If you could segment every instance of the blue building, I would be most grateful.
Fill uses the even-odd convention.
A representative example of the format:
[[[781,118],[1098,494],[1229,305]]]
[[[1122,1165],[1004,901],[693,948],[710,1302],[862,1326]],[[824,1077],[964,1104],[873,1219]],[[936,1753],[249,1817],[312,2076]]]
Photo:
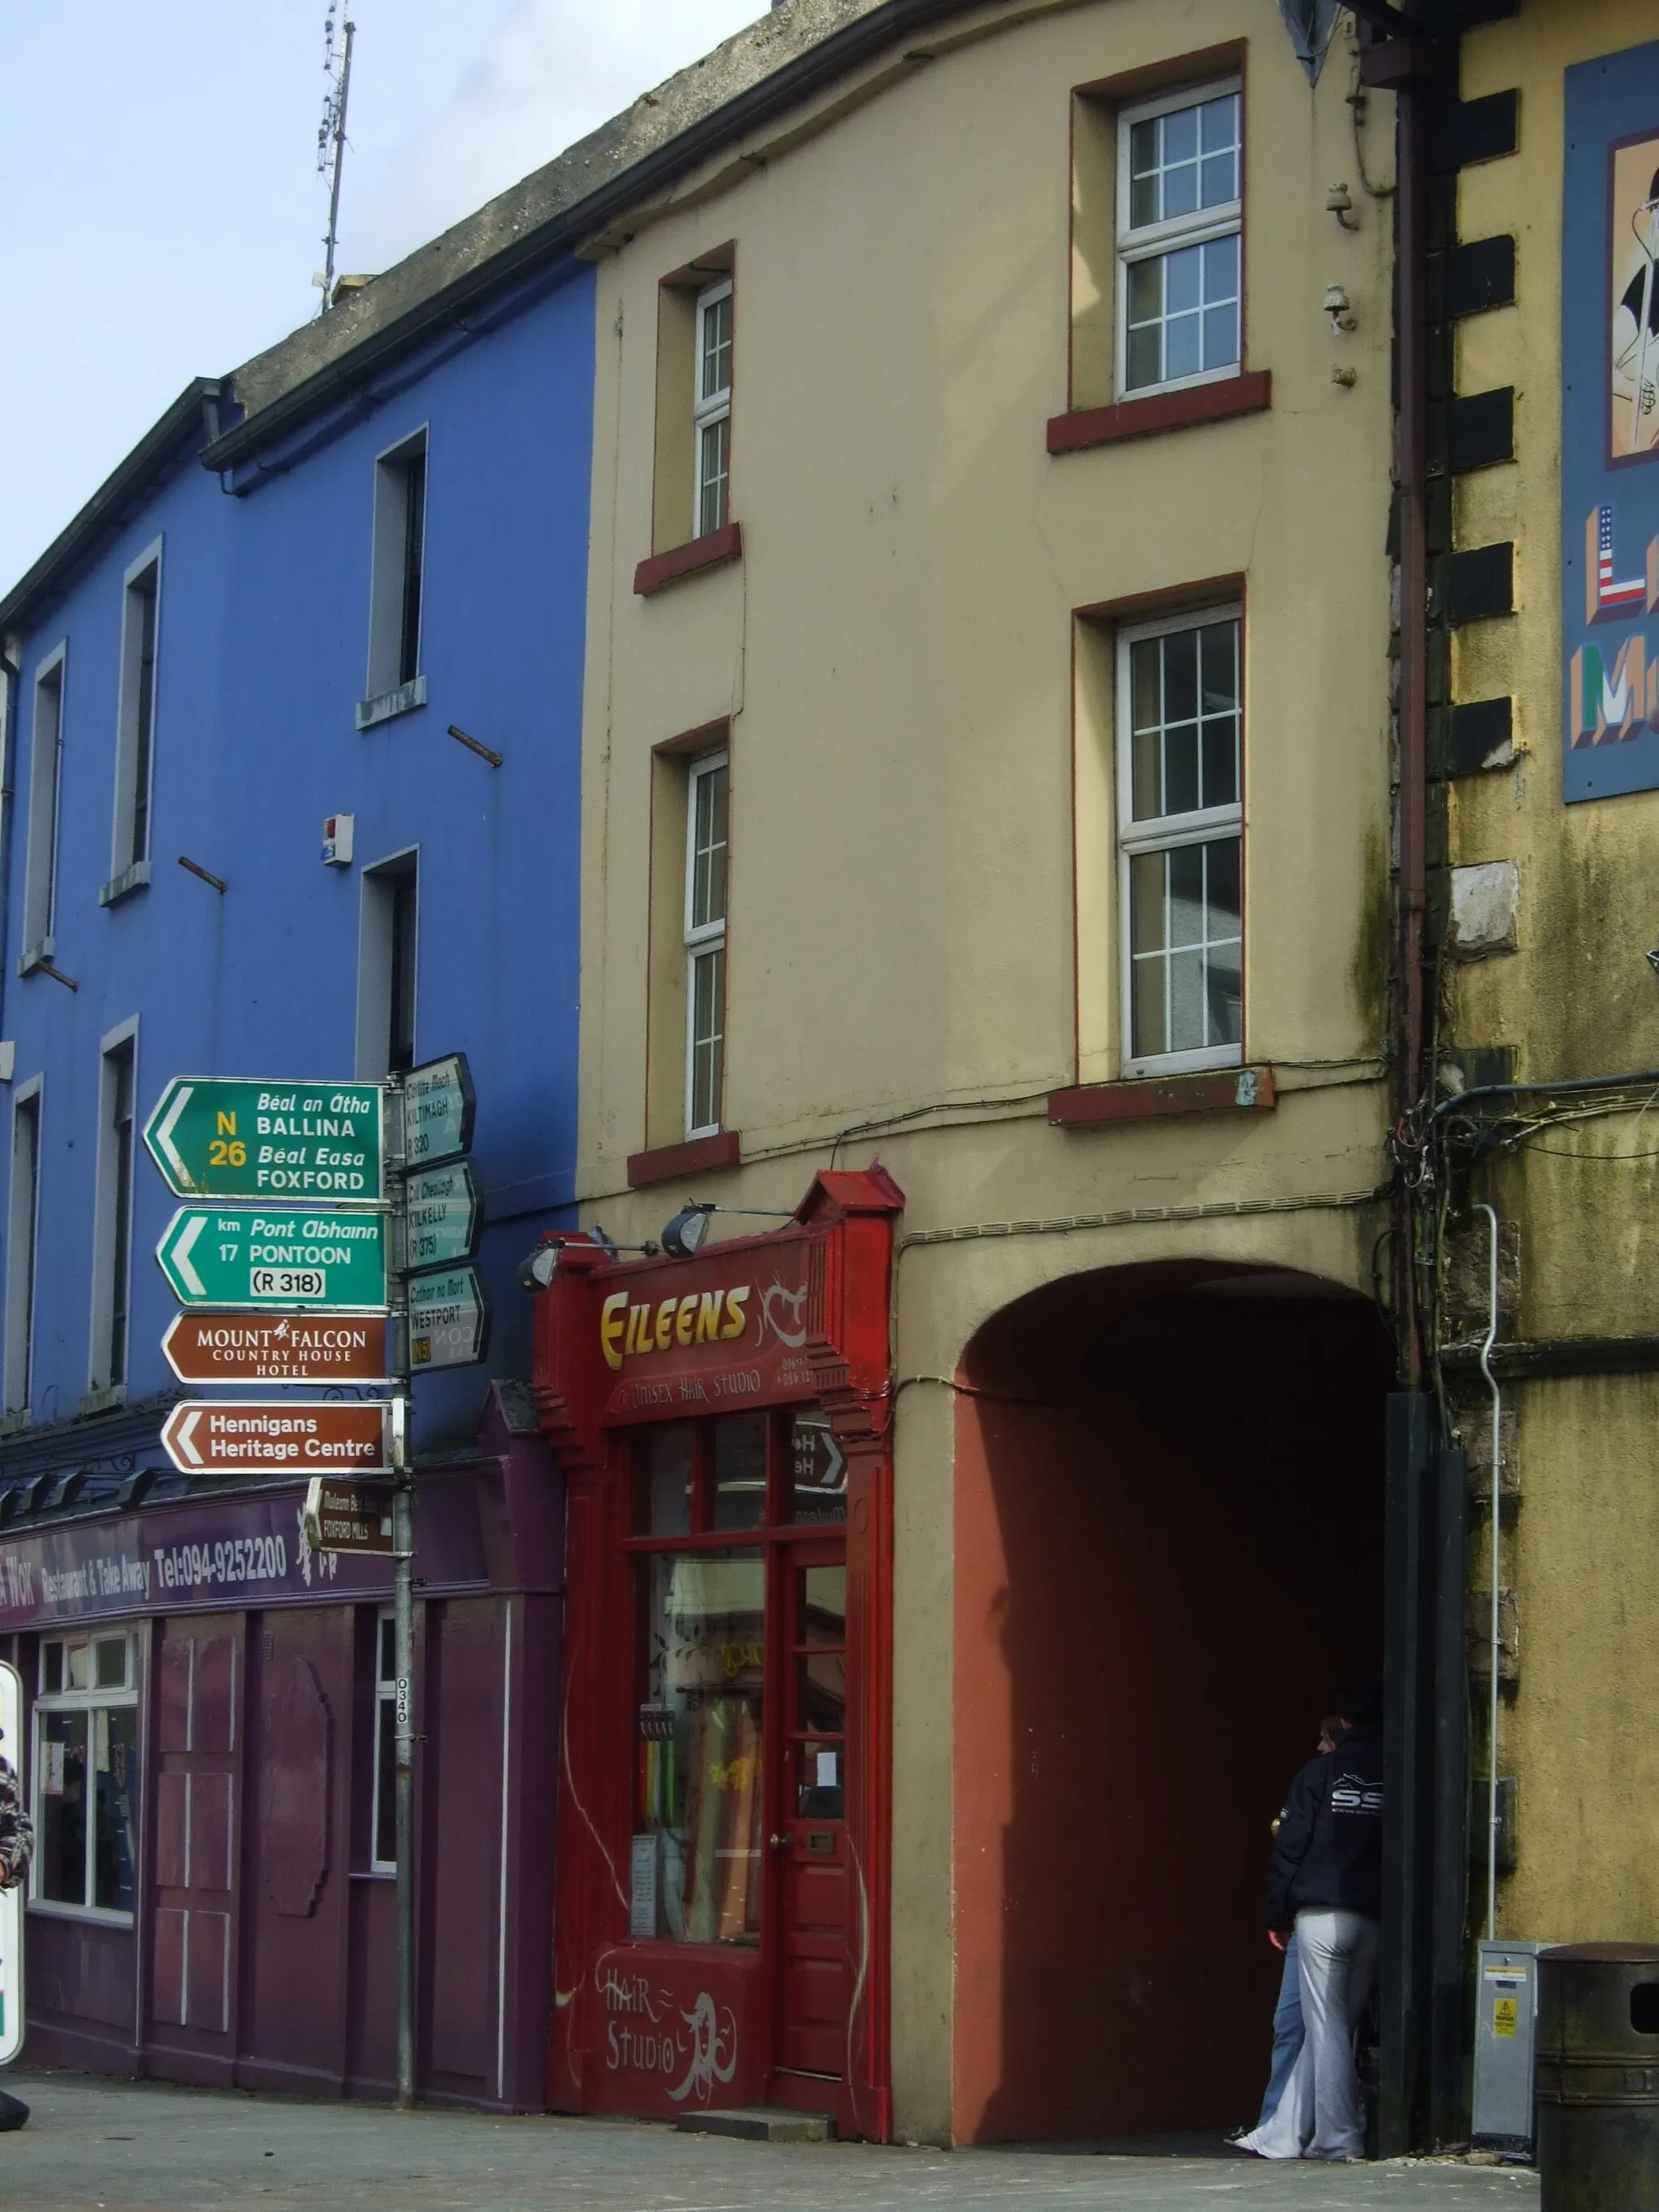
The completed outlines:
[[[417,1377],[422,2076],[427,2095],[516,2107],[544,2100],[562,1504],[528,1405],[530,1307],[514,1272],[542,1230],[569,1218],[575,1146],[580,720],[594,349],[592,270],[570,251],[584,204],[557,164],[532,251],[469,256],[476,220],[225,381],[193,384],[1,605],[5,783],[0,889],[0,1144],[6,1159],[0,1469],[0,1651],[19,1665],[28,1705],[25,1760],[40,1838],[27,1911],[30,2042],[37,2058],[196,2079],[384,2094],[393,2071],[391,1562],[304,1549],[295,1480],[189,1480],[168,1470],[159,1426],[181,1390],[160,1347],[176,1304],[152,1255],[175,1205],[138,1139],[146,1115],[174,1074],[361,1081],[464,1051],[478,1096],[472,1153],[486,1207],[480,1259],[494,1328],[483,1363]]]

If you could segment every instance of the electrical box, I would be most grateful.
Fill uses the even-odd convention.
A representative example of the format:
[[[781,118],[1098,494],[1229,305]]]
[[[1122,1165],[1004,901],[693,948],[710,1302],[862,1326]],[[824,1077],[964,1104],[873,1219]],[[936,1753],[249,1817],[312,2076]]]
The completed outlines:
[[[1530,2154],[1534,2136],[1538,1953],[1547,1946],[1537,1942],[1481,1941],[1479,1944],[1472,2138],[1476,2144]]]
[[[352,865],[355,830],[355,814],[345,813],[326,817],[323,826],[322,860],[325,865],[344,867]]]

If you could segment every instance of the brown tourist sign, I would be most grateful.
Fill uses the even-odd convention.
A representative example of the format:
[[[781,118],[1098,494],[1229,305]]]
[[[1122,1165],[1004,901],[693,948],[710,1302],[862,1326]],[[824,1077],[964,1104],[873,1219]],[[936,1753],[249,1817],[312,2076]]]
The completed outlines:
[[[188,1474],[305,1472],[313,1474],[325,1468],[343,1473],[379,1472],[390,1468],[393,1408],[385,1401],[185,1401],[174,1407],[163,1425],[161,1440],[175,1468]]]
[[[392,1553],[394,1549],[392,1492],[387,1486],[316,1476],[310,1481],[302,1518],[307,1543],[313,1551]]]
[[[384,1383],[392,1379],[388,1370],[388,1321],[386,1316],[331,1316],[325,1313],[263,1314],[189,1310],[178,1315],[162,1339],[162,1349],[178,1378],[187,1383]]]

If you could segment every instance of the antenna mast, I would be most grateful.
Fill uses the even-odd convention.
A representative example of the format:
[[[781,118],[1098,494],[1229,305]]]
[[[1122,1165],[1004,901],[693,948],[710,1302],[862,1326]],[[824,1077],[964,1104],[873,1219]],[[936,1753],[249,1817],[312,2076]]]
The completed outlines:
[[[343,166],[355,24],[348,19],[342,27],[343,36],[337,40],[336,0],[331,0],[325,21],[325,70],[329,82],[318,136],[318,170],[329,179],[330,200],[324,271],[314,280],[323,288],[319,314],[326,313],[332,303]]]

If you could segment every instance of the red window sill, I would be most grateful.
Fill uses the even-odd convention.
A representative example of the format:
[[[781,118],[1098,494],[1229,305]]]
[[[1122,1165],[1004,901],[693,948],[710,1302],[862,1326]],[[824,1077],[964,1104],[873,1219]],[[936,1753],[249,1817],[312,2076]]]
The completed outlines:
[[[734,1131],[721,1131],[707,1137],[648,1150],[628,1158],[627,1177],[629,1188],[637,1188],[741,1164],[740,1134]]]
[[[1103,407],[1073,411],[1050,418],[1047,427],[1047,451],[1055,454],[1156,434],[1179,428],[1267,410],[1271,404],[1271,372],[1259,371]]]
[[[1048,1121],[1060,1127],[1083,1127],[1198,1112],[1258,1110],[1276,1105],[1272,1067],[1258,1064],[1235,1068],[1075,1087],[1049,1093],[1047,1103]]]
[[[635,574],[634,591],[636,595],[649,595],[684,577],[742,557],[741,526],[735,522],[638,563]]]

